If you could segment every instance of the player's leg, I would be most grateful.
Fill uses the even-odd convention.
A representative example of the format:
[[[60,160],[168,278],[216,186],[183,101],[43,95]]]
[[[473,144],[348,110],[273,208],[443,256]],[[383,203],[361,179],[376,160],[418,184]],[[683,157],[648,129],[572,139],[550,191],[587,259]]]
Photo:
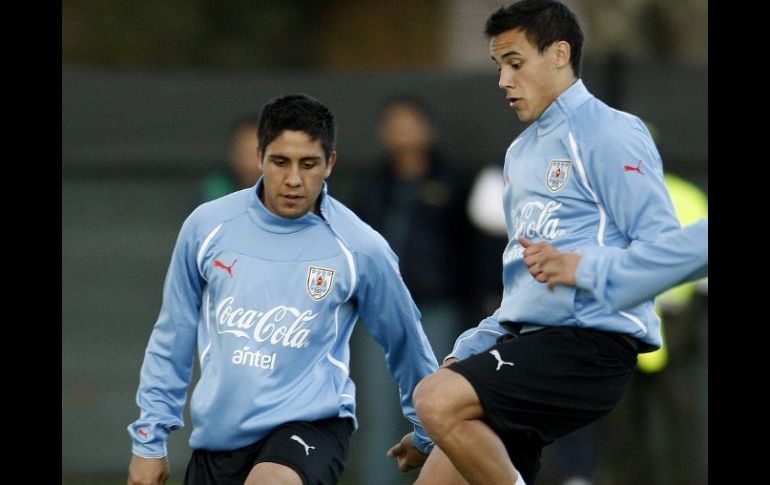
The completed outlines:
[[[261,440],[253,444],[235,450],[223,451],[194,450],[187,467],[184,479],[184,485],[217,485],[233,483],[243,483],[250,471],[263,442]]]
[[[462,476],[442,450],[437,445],[431,452],[428,458],[423,465],[417,480],[413,485],[468,485],[468,483]]]
[[[518,475],[509,457],[505,446],[497,434],[483,421],[484,411],[475,390],[466,378],[456,372],[446,369],[441,369],[421,381],[414,393],[415,408],[425,429],[468,482],[473,483],[515,483]],[[424,473],[424,483],[441,483]]]
[[[630,383],[636,358],[634,350],[620,337],[596,330],[565,327],[555,327],[527,334],[517,335],[499,342],[491,348],[458,362],[426,378],[415,391],[415,407],[425,428],[463,476],[471,483],[515,483],[515,476],[509,473],[514,469],[529,483],[533,482],[540,468],[540,449],[546,444],[597,419],[615,407]],[[507,473],[508,479],[488,479],[491,473]],[[505,458],[500,457],[500,445],[506,448]]]
[[[300,476],[296,471],[289,467],[275,463],[269,462],[261,462],[254,466],[243,485],[304,485]]]
[[[268,484],[294,485],[307,484],[334,484],[338,483],[343,470],[348,451],[353,428],[352,420],[348,418],[332,418],[311,422],[292,422],[279,426],[269,435],[254,462],[254,466],[245,483],[249,485]]]

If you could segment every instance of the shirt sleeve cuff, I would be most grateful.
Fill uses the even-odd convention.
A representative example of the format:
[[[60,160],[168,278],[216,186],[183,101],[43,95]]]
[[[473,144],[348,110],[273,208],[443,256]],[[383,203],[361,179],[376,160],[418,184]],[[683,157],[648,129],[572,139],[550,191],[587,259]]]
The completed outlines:
[[[166,444],[168,435],[168,431],[161,426],[144,424],[133,423],[128,427],[128,431],[132,439],[132,454],[144,458],[162,458],[167,456],[167,449]]]
[[[414,444],[417,449],[424,454],[429,454],[436,444],[429,438],[425,432],[421,427],[416,425],[412,438]]]
[[[585,248],[580,252],[581,258],[576,270],[576,287],[586,290],[594,290],[596,283],[597,251],[593,248]]]

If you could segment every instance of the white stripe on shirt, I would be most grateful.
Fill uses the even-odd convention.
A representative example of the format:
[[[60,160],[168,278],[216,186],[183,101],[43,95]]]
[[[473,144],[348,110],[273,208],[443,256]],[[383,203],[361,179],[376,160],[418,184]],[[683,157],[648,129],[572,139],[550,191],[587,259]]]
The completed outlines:
[[[599,225],[599,229],[597,235],[597,239],[599,246],[604,246],[604,236],[606,224],[606,213],[596,194],[593,190],[589,183],[583,163],[580,157],[574,137],[571,131],[568,134],[571,151],[576,163],[580,177],[584,185],[589,192],[598,209],[600,218]]]

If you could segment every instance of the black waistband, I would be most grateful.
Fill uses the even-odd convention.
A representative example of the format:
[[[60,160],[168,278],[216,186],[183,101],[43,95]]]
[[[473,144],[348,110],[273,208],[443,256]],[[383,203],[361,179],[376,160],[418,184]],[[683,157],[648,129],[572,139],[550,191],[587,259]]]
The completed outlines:
[[[583,329],[603,333],[629,348],[634,352],[638,353],[640,349],[640,344],[638,340],[625,334],[603,331],[595,329],[584,328]],[[549,328],[555,328],[524,322],[501,322],[502,326],[510,330],[515,335],[520,335],[522,332],[527,333],[535,330]]]
[[[536,324],[525,322],[509,322],[501,322],[501,325],[505,328],[510,330],[513,334],[518,335],[523,333],[527,333],[543,329],[548,328],[548,327]]]

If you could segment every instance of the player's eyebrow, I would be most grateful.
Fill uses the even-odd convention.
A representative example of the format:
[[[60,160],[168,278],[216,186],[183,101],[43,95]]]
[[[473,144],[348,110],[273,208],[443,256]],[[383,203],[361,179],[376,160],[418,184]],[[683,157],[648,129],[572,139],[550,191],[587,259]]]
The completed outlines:
[[[520,55],[522,54],[515,50],[511,50],[500,56],[501,60],[503,60],[509,57],[516,55]]]

